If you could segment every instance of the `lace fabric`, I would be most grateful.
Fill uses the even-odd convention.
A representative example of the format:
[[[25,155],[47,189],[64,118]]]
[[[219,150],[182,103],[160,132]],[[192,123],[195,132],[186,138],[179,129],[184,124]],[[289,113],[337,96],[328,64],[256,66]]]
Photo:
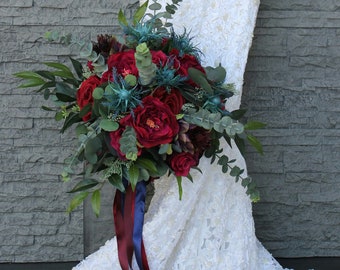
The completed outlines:
[[[183,199],[179,200],[177,183],[175,177],[164,177],[155,181],[155,194],[145,218],[143,235],[150,268],[156,270],[226,269],[235,270],[278,270],[283,269],[256,238],[250,200],[240,183],[236,183],[234,178],[222,173],[218,164],[210,164],[210,160],[202,158],[199,165],[203,173],[192,171],[194,182],[183,179]],[[181,32],[184,26],[194,36],[198,46],[205,55],[203,62],[207,65],[214,66],[220,62],[227,70],[228,82],[234,83],[239,94],[227,104],[228,111],[239,108],[244,73],[259,4],[259,0],[187,0],[182,2],[173,21],[176,32]],[[96,252],[92,254],[79,264],[74,270],[103,270],[120,269],[118,259],[116,241],[114,237]],[[231,158],[236,158],[238,167],[246,168],[246,164],[235,146],[231,149],[226,143],[221,142],[224,148],[224,152]],[[136,262],[132,269],[138,269]]]

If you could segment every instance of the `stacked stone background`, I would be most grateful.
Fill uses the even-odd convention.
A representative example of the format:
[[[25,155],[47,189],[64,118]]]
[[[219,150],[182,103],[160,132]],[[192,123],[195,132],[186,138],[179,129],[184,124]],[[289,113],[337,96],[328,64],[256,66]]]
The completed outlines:
[[[63,184],[59,176],[64,158],[70,154],[75,145],[74,134],[71,130],[63,135],[59,133],[60,124],[54,121],[54,113],[43,111],[40,105],[53,105],[44,101],[42,96],[27,89],[18,89],[19,81],[11,75],[16,72],[26,70],[37,70],[43,68],[42,62],[59,61],[69,64],[68,55],[79,56],[75,50],[55,44],[49,44],[42,37],[46,31],[55,30],[65,33],[79,33],[79,37],[95,39],[98,33],[115,33],[119,28],[116,18],[120,8],[127,10],[126,16],[131,17],[131,11],[139,2],[134,0],[108,1],[69,0],[0,0],[0,170],[0,263],[11,262],[60,261],[74,261],[82,259],[84,255],[84,241],[99,242],[96,229],[83,224],[83,208],[81,207],[68,216],[65,211],[71,197],[67,192],[73,184]],[[104,216],[93,224],[107,224],[106,235],[113,235],[112,221]],[[113,196],[109,191],[104,197]]]
[[[249,108],[248,116],[267,123],[267,128],[256,133],[264,145],[265,155],[261,157],[252,152],[247,153],[247,163],[249,172],[259,185],[263,200],[253,206],[257,236],[274,256],[282,257],[340,256],[340,80],[340,2],[331,0],[318,1],[308,0],[261,0],[254,40],[246,68],[243,105]]]
[[[256,133],[263,143],[265,155],[261,157],[248,148],[247,161],[249,171],[260,187],[262,201],[254,206],[254,214],[257,236],[276,257],[340,256],[340,188],[339,173],[340,133],[339,129],[340,87],[340,2],[335,0],[314,1],[310,0],[262,0],[245,77],[243,105],[249,108],[248,116],[267,123],[267,129]],[[131,16],[131,11],[139,1],[131,0],[100,1],[78,0],[0,0],[0,185],[0,262],[75,261],[96,249],[112,236],[111,204],[113,192],[106,188],[102,217],[98,220],[94,217],[88,204],[69,215],[64,213],[71,196],[65,193],[71,186],[62,183],[59,176],[64,158],[70,154],[75,142],[72,131],[59,135],[60,124],[54,123],[53,114],[41,110],[42,97],[27,90],[17,88],[18,80],[12,77],[13,72],[42,68],[41,61],[60,61],[68,63],[67,57],[72,51],[68,48],[46,43],[41,37],[48,30],[57,30],[64,33],[77,32],[85,37],[88,32],[93,40],[98,33],[113,33],[118,30],[116,18],[120,8],[128,9],[127,16]]]

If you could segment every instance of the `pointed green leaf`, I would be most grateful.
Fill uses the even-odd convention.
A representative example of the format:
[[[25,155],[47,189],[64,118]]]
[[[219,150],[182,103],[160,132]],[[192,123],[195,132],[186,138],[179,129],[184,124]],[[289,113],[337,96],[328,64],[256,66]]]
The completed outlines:
[[[52,74],[56,75],[61,77],[74,79],[74,77],[72,71],[65,65],[60,63],[52,62],[45,62],[44,64],[48,66],[56,69],[60,71],[61,72],[52,72]]]
[[[80,122],[82,120],[79,116],[79,113],[70,113],[68,117],[66,118],[63,126],[61,130],[61,134],[62,133],[71,126],[75,123]]]
[[[188,70],[188,74],[191,79],[198,85],[203,88],[206,92],[211,93],[213,93],[213,91],[211,87],[206,78],[206,75],[200,71],[194,68],[191,68],[191,66]]]
[[[157,173],[157,168],[155,163],[149,159],[143,158],[142,159],[141,157],[137,159],[135,163],[136,165],[149,171],[152,173]]]
[[[251,122],[247,122],[244,126],[245,130],[254,130],[263,128],[267,125],[266,124],[261,122],[255,121],[249,121]]]
[[[134,190],[136,185],[138,181],[139,175],[139,168],[135,165],[133,163],[133,166],[132,164],[128,170],[129,179],[128,179],[130,183],[133,190]]]
[[[235,110],[230,113],[230,117],[235,120],[238,120],[242,118],[247,111],[246,109],[237,109],[239,110]]]
[[[89,103],[87,104],[81,109],[79,113],[79,117],[82,118],[86,115],[91,111],[92,105]]]
[[[68,96],[74,100],[76,100],[76,92],[78,91],[66,83],[62,82],[57,82],[56,85],[56,89],[57,93],[59,93]]]
[[[69,205],[66,211],[68,212],[66,213],[70,213],[71,212],[77,207],[81,204],[88,195],[90,193],[86,192],[82,192],[74,196]]]
[[[34,87],[42,85],[46,84],[45,83],[45,81],[43,79],[39,78],[33,78],[29,79],[26,79],[26,83],[21,84],[20,83],[19,88],[27,88]]]
[[[86,178],[88,179],[84,179],[77,183],[72,190],[67,193],[72,193],[82,191],[95,187],[98,183],[99,182],[93,179],[90,179]]]
[[[70,59],[72,63],[74,69],[79,79],[82,79],[83,77],[83,69],[82,64],[78,61],[74,59],[71,56]]]
[[[101,199],[101,197],[100,190],[95,190],[92,195],[91,199],[91,203],[94,214],[95,212],[96,217],[98,217],[100,213]]]
[[[242,156],[244,155],[245,151],[245,145],[244,141],[241,137],[236,134],[234,140]]]
[[[125,190],[125,189],[124,185],[122,181],[122,177],[120,175],[116,174],[112,174],[109,178],[108,176],[109,183],[113,185],[116,188],[122,192],[126,191]]]
[[[258,139],[254,136],[253,135],[247,134],[247,139],[252,146],[262,155],[263,155],[263,150],[262,145]]]
[[[42,109],[46,111],[55,111],[51,108],[46,106],[41,106]]]
[[[137,9],[133,17],[133,22],[135,26],[143,17],[147,9],[148,5],[148,1],[147,1]]]
[[[55,81],[55,77],[52,72],[45,70],[39,70],[41,71],[36,71],[36,73],[45,78],[51,81]]]
[[[123,25],[128,26],[128,23],[126,18],[122,10],[120,10],[118,14],[118,19],[119,23]]]

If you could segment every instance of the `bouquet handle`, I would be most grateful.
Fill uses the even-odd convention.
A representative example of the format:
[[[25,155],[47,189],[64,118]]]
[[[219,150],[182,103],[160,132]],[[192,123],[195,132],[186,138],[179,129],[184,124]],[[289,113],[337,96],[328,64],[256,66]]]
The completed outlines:
[[[143,229],[145,205],[146,189],[147,181],[142,181],[138,182],[134,191],[126,179],[123,180],[126,190],[123,192],[117,190],[115,196],[113,204],[113,212],[116,235],[118,250],[118,257],[122,270],[127,270],[132,269],[132,258],[134,253],[140,270],[149,270],[148,262],[143,241]]]

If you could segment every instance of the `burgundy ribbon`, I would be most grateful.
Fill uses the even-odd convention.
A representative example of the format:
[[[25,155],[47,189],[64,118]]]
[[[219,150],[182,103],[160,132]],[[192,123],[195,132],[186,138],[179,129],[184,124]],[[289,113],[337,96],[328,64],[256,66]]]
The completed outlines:
[[[132,259],[134,253],[140,270],[149,270],[147,258],[143,242],[142,231],[143,231],[146,185],[145,181],[138,182],[134,191],[132,190],[131,185],[128,185],[125,179],[126,191],[123,193],[117,189],[114,200],[113,207],[114,222],[115,226],[118,249],[118,257],[122,270],[128,270],[132,269]]]

